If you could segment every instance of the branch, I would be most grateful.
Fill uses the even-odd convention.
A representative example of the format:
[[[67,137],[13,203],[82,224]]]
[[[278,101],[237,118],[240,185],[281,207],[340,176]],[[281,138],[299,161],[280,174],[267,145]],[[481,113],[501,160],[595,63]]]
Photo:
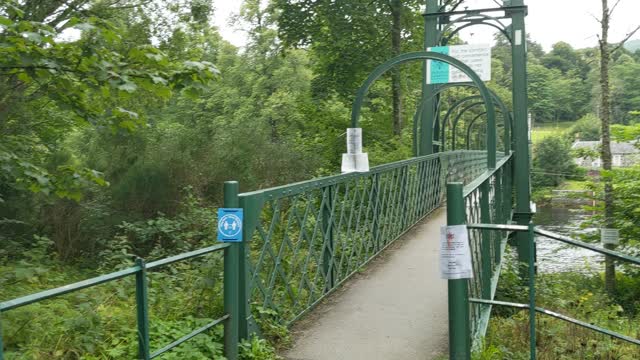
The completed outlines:
[[[632,36],[640,30],[640,25],[637,27],[632,31],[626,35],[624,39],[620,42],[619,42],[615,48],[613,48],[612,53],[620,49]]]
[[[594,18],[598,23],[602,24],[602,20],[597,17],[593,14],[589,12],[587,14]]]
[[[620,4],[621,0],[617,0],[615,4],[612,7],[608,14],[610,18],[611,16],[614,12],[617,6]]]

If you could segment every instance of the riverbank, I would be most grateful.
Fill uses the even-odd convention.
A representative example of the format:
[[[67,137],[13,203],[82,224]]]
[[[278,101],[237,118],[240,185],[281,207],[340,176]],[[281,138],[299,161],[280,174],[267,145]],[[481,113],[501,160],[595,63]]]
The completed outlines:
[[[561,273],[541,273],[536,280],[536,305],[634,338],[640,338],[640,318],[637,312],[637,302],[635,307],[608,296],[604,290],[604,285],[601,275],[596,272],[586,273],[565,272]],[[631,360],[640,358],[640,347],[634,344],[592,331],[539,313],[536,318],[537,360],[612,359]],[[483,349],[475,355],[473,359],[518,360],[529,359],[529,328],[527,311],[501,307],[494,307]],[[519,281],[512,263],[501,277],[497,300],[525,303],[528,289]],[[626,286],[619,291],[638,293],[639,288]],[[625,277],[620,275],[620,284],[626,284]]]

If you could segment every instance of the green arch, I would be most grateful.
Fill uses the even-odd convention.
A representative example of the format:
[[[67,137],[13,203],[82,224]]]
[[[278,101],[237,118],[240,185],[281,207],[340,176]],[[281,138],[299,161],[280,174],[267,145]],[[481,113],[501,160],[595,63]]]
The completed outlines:
[[[489,131],[487,131],[487,166],[491,169],[495,168],[496,164],[496,141],[495,108],[492,100],[491,94],[486,86],[476,73],[469,67],[460,61],[450,56],[438,53],[425,51],[408,53],[395,57],[380,65],[372,72],[359,89],[352,107],[351,122],[351,127],[355,128],[359,127],[359,119],[363,102],[366,95],[369,89],[376,80],[386,72],[396,66],[408,62],[422,60],[435,60],[443,62],[455,67],[467,75],[478,88],[484,102],[488,119],[487,124]]]

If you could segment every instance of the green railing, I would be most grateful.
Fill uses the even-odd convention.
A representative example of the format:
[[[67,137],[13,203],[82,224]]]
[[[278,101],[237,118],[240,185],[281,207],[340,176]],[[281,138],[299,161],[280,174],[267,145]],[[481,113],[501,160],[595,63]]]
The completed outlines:
[[[483,193],[489,193],[489,201],[494,200],[497,205],[506,200],[498,197],[500,186],[483,190],[481,182],[483,178],[495,178],[488,184],[497,184],[496,171],[490,171],[464,188],[464,196],[461,184],[449,184],[447,188],[448,207],[447,220],[449,225],[467,224],[472,252],[474,278],[469,280],[449,280],[450,339],[450,359],[470,360],[472,350],[481,345],[481,341],[486,332],[492,306],[507,306],[529,311],[530,359],[536,360],[536,313],[543,314],[640,346],[640,340],[536,306],[535,265],[535,234],[542,235],[549,239],[596,252],[631,264],[640,265],[640,258],[602,248],[534,227],[532,223],[527,226],[509,224],[510,215],[506,213],[498,214],[503,209],[507,209],[506,205],[487,208]],[[495,292],[501,267],[500,260],[505,248],[508,234],[525,231],[528,249],[527,270],[528,292],[529,303],[525,304],[499,301],[494,300]],[[509,186],[502,196],[511,194]],[[509,161],[504,163],[508,168]]]
[[[137,326],[138,359],[153,359],[165,353],[220,324],[224,324],[224,346],[225,356],[230,360],[238,359],[238,349],[240,322],[238,303],[240,294],[239,283],[240,266],[242,262],[240,258],[239,245],[235,243],[223,243],[159,260],[147,263],[141,258],[136,259],[135,266],[126,269],[34,294],[25,296],[0,303],[0,318],[8,311],[43,301],[131,276],[135,277],[136,322]],[[201,257],[223,251],[224,270],[223,279],[223,292],[224,314],[218,318],[199,328],[154,351],[150,346],[150,337],[148,291],[148,278],[147,271],[155,270],[168,265]],[[225,183],[225,207],[237,207],[236,199],[238,191],[238,184],[234,182]],[[0,325],[0,360],[4,360],[2,334],[2,329]]]
[[[469,231],[469,239],[474,277],[467,279],[449,280],[448,286],[450,325],[450,359],[466,359],[470,354],[470,350],[485,334],[491,310],[490,306],[484,306],[469,303],[468,297],[492,300],[494,298],[500,272],[501,262],[507,239],[489,231],[473,229]],[[512,154],[499,160],[495,169],[489,169],[465,186],[459,182],[452,182],[447,185],[447,224],[452,225],[475,223],[503,223],[509,221],[512,215]]]
[[[254,309],[268,309],[276,312],[283,323],[288,324],[300,317],[396,239],[423,218],[441,205],[445,193],[444,185],[448,181],[461,181],[468,183],[485,171],[487,159],[485,151],[455,151],[424,156],[375,167],[368,172],[344,174],[239,195],[243,206],[246,225],[245,239],[249,242],[246,249],[248,282],[246,289]],[[253,322],[251,313],[247,312],[249,326]],[[266,312],[254,311],[258,315]]]
[[[272,317],[275,313],[278,320],[287,325],[300,317],[401,235],[443,203],[446,182],[455,181],[473,185],[476,178],[487,174],[487,151],[468,151],[464,150],[434,154],[375,167],[368,172],[343,174],[238,195],[238,182],[225,182],[224,207],[244,209],[243,242],[221,244],[148,263],[139,258],[133,267],[54,289],[0,303],[0,316],[13,309],[131,276],[136,278],[136,316],[139,359],[153,359],[219,324],[224,324],[225,356],[231,360],[238,357],[238,342],[258,330],[253,314]],[[178,262],[200,257],[218,251],[224,251],[224,315],[202,327],[157,350],[150,349],[147,285],[147,271]],[[502,170],[491,174],[507,174],[505,164],[509,158],[500,161]],[[2,333],[0,328],[0,360],[3,360]],[[491,175],[489,180],[493,185],[495,176]],[[500,197],[490,194],[491,199]]]
[[[14,309],[57,297],[131,276],[135,276],[135,286],[136,308],[132,311],[136,312],[138,348],[138,359],[152,359],[168,351],[219,324],[225,324],[225,335],[229,332],[230,324],[230,303],[234,286],[226,286],[234,280],[225,278],[224,292],[225,314],[219,318],[203,326],[165,346],[160,349],[153,351],[150,347],[150,332],[148,310],[148,297],[147,272],[171,264],[203,256],[215,252],[224,251],[225,269],[228,265],[230,253],[230,244],[220,244],[209,247],[148,263],[141,259],[137,259],[135,266],[119,271],[49,290],[7,301],[0,303],[0,315]],[[229,359],[237,358],[237,336],[226,336],[225,337],[225,351],[230,354]],[[0,334],[0,360],[4,359],[1,332]],[[225,271],[225,275],[234,273]]]

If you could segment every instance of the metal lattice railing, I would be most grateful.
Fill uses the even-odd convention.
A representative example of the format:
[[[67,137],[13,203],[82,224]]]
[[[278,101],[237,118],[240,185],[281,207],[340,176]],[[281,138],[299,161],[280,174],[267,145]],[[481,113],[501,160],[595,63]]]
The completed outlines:
[[[473,278],[449,280],[449,295],[450,331],[450,358],[469,359],[471,348],[479,345],[486,331],[492,307],[482,304],[469,302],[469,298],[493,300],[497,286],[501,265],[501,260],[507,241],[507,237],[500,237],[500,233],[484,229],[468,228],[472,265]],[[512,154],[499,160],[495,169],[489,169],[465,186],[459,183],[451,183],[447,185],[447,219],[449,225],[470,224],[505,224],[512,218]]]
[[[511,174],[512,157],[505,157],[497,164],[497,168],[486,172],[464,188],[464,205],[467,223],[501,224],[508,223],[511,218],[512,201]],[[493,299],[496,289],[500,271],[501,259],[507,241],[507,237],[500,237],[500,233],[477,229],[469,229],[469,236],[474,277],[468,281],[469,296],[476,298]],[[472,303],[470,307],[470,316],[472,340],[475,346],[484,335],[487,327],[491,309],[490,307]]]
[[[468,183],[486,171],[486,151],[454,151],[416,158],[376,167],[366,173],[346,174],[240,195],[241,203],[260,205],[245,209],[245,216],[256,227],[247,230],[249,245],[247,256],[250,300],[254,308],[274,310],[285,324],[297,319],[382,250],[420,220],[441,205],[444,195],[444,187],[447,181],[461,181]]]
[[[457,181],[474,186],[477,177],[487,173],[487,152],[466,150],[440,153],[379,166],[366,173],[342,174],[295,184],[238,195],[238,184],[234,182],[225,183],[224,207],[244,209],[243,242],[221,244],[146,264],[141,260],[133,267],[76,283],[0,303],[0,314],[24,306],[129,276],[136,277],[137,320],[139,348],[138,359],[148,359],[157,357],[219,324],[224,324],[225,356],[230,359],[238,358],[238,340],[246,339],[253,330],[253,313],[276,315],[281,322],[288,324],[301,316],[406,231],[443,203],[446,182]],[[155,351],[150,349],[146,271],[169,264],[194,258],[218,251],[224,252],[224,312],[223,316]],[[0,328],[0,360],[3,358],[2,335]],[[491,192],[489,198],[498,199],[498,192]],[[508,177],[506,169],[502,169],[499,176]]]

